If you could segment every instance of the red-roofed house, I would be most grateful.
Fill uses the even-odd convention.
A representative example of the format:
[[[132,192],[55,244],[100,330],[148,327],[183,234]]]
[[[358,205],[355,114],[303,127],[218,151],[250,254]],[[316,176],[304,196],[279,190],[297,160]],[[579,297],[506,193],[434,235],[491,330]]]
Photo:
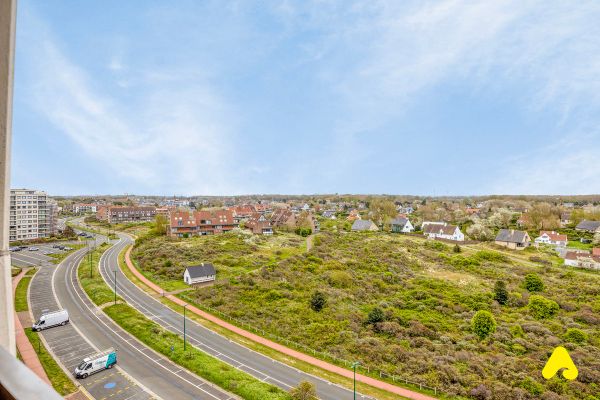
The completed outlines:
[[[541,231],[540,236],[535,239],[535,243],[540,244],[547,244],[562,247],[566,247],[567,243],[568,243],[568,239],[567,235],[559,234],[554,231]]]
[[[232,211],[234,220],[237,223],[241,222],[241,221],[249,218],[253,215],[252,214],[256,212],[255,207],[252,205],[241,205],[237,206],[231,207],[227,210]]]
[[[278,208],[273,213],[271,216],[270,221],[273,227],[280,228],[278,227],[296,228],[296,216],[292,211],[288,209]]]
[[[349,214],[347,218],[347,220],[352,222],[353,221],[362,219],[359,213],[356,209],[353,209]]]
[[[272,225],[270,221],[266,219],[264,215],[259,213],[254,213],[245,223],[245,228],[249,229],[255,234],[272,235],[273,233]]]
[[[218,234],[234,229],[237,225],[234,221],[232,210],[202,210],[191,213],[184,211],[173,212],[170,216],[170,222],[167,234],[174,237],[195,236]]]
[[[600,252],[597,252],[598,255],[595,255],[586,251],[581,251],[576,250],[572,251],[568,251],[565,255],[564,263],[565,265],[578,267],[597,270],[600,270]]]

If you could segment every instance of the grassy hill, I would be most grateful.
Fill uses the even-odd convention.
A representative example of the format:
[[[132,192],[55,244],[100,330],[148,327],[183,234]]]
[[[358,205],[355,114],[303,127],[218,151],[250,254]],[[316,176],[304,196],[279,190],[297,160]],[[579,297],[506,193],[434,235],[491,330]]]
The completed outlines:
[[[261,237],[237,233],[181,240],[158,237],[139,241],[133,253],[143,273],[167,289],[182,288],[181,279],[185,266],[200,262],[212,262],[217,266],[218,282],[213,286],[185,292],[181,296],[198,304],[207,305],[264,330],[347,360],[360,360],[362,364],[440,388],[447,394],[484,399],[600,399],[600,275],[559,266],[560,260],[547,252],[534,249],[518,252],[495,249],[489,245],[462,246],[460,254],[452,246],[408,236],[387,234],[323,233],[315,236],[309,252],[303,238],[290,234]],[[541,368],[556,345],[566,346],[579,369],[579,378],[572,382],[557,377],[547,381],[541,377]],[[478,310],[491,311],[498,326],[491,336],[480,340],[471,330],[471,319]],[[559,309],[556,314],[541,320],[528,304],[532,294],[557,302]],[[542,292],[530,293],[524,286],[525,275],[533,273],[540,276],[545,286]],[[494,300],[494,285],[498,279],[505,282],[509,293],[507,305],[501,305]],[[321,311],[315,311],[310,304],[316,291],[324,294],[325,304]]]

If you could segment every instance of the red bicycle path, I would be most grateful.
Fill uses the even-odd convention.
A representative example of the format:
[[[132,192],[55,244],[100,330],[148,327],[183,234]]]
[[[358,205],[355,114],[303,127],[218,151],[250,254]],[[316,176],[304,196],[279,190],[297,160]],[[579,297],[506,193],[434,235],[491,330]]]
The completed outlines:
[[[305,354],[292,349],[235,326],[193,306],[173,295],[167,295],[166,298],[179,305],[183,306],[187,304],[187,310],[226,329],[246,338],[275,350],[279,352],[344,377],[352,379],[354,375],[352,371],[346,369]],[[356,380],[374,387],[380,389],[414,400],[436,400],[436,398],[420,393],[396,386],[386,382],[360,374],[356,374]],[[135,276],[146,285],[159,294],[163,294],[164,290],[141,274],[133,264],[130,257],[132,247],[129,247],[125,254],[126,265]]]

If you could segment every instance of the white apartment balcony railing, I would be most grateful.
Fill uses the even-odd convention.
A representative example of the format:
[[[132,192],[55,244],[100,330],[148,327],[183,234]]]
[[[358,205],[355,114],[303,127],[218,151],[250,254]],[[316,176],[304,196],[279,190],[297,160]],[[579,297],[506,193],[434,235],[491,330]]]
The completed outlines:
[[[26,400],[33,399],[56,400],[61,400],[62,397],[17,359],[0,346],[0,398],[11,400]]]

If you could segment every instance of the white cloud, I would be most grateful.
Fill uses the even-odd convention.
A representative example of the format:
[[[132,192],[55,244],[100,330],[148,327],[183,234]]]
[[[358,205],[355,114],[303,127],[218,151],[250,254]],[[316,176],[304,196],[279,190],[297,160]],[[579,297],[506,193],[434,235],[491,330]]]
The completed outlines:
[[[210,194],[239,192],[242,187],[234,186],[228,163],[234,153],[230,141],[229,125],[222,121],[234,124],[234,119],[229,117],[220,100],[208,87],[197,82],[181,81],[156,82],[146,85],[142,96],[137,96],[133,102],[128,103],[98,88],[100,82],[95,82],[82,68],[78,67],[66,57],[50,39],[46,38],[30,49],[36,58],[45,60],[44,65],[38,64],[32,69],[32,99],[38,111],[60,130],[71,138],[88,155],[101,165],[106,165],[110,172],[130,183],[132,188],[144,188],[149,192],[173,192],[189,194],[200,193]],[[164,73],[156,72],[154,76],[164,77]]]
[[[289,24],[291,19],[302,28],[325,32],[317,42],[307,48],[307,57],[318,55],[322,77],[339,92],[348,111],[338,122],[337,141],[348,145],[335,147],[327,171],[342,171],[357,160],[347,154],[362,154],[357,136],[377,135],[378,129],[392,119],[404,114],[420,95],[446,83],[460,82],[461,87],[474,92],[483,91],[510,96],[514,104],[526,113],[551,116],[555,129],[565,131],[560,137],[565,141],[577,143],[578,147],[557,149],[540,145],[536,151],[522,147],[515,140],[514,155],[523,160],[511,168],[504,168],[488,180],[499,181],[491,186],[525,194],[529,189],[541,192],[555,192],[563,189],[588,191],[600,187],[600,174],[597,167],[588,164],[600,159],[600,132],[582,129],[586,126],[597,125],[600,105],[600,2],[583,2],[574,7],[571,2],[473,1],[447,0],[439,2],[410,3],[393,1],[376,1],[367,3],[327,2],[327,13],[314,18],[314,10],[323,3],[313,3],[300,10],[287,7],[281,14]],[[588,170],[573,180],[565,176],[562,183],[551,174],[527,173],[547,163],[563,166],[563,171]],[[582,131],[586,132],[587,142],[582,142]],[[507,156],[505,165],[515,157]],[[557,140],[549,135],[548,140]]]

